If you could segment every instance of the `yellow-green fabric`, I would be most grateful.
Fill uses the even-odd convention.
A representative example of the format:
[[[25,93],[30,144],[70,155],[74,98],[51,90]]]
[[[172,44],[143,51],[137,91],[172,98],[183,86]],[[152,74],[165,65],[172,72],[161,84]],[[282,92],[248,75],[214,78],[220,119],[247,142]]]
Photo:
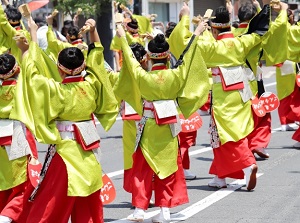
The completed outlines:
[[[0,146],[0,191],[8,190],[19,185],[23,183],[27,180],[27,156],[23,157],[10,161],[9,161],[7,153],[4,146]],[[15,89],[16,85],[9,85],[7,86],[0,86],[0,119],[10,119],[10,112],[14,109],[14,105]]]
[[[57,62],[58,56],[61,50],[62,50],[68,47],[77,47],[78,44],[71,45],[73,44],[66,42],[65,42],[58,40],[52,28],[52,26],[49,26],[48,29],[47,33],[47,37],[48,45],[46,50],[45,51],[48,56],[53,60],[56,62]],[[84,53],[85,59],[87,56],[87,50],[82,50],[83,55]],[[83,45],[87,46],[87,44],[83,42]]]
[[[3,7],[0,7],[0,20],[1,34],[4,41],[2,42],[4,47],[8,49],[10,49],[11,54],[15,56],[16,59],[19,64],[21,63],[22,55],[21,50],[17,47],[16,42],[13,38],[16,34],[21,32],[26,38],[29,43],[31,39],[30,36],[30,35],[27,30],[18,30],[18,31],[10,25],[6,17],[4,12]]]
[[[134,152],[136,135],[137,130],[135,121],[133,120],[123,120],[123,136],[122,140],[123,144],[123,148],[124,166],[124,170],[128,170],[128,169],[132,168],[133,161],[132,156]]]
[[[175,27],[170,36],[168,41],[170,48],[170,50],[177,60],[179,58],[186,46],[187,46],[192,35],[192,34],[189,30],[190,21],[189,16],[182,16],[181,20],[180,21]]]
[[[262,42],[262,47],[264,51],[264,58],[266,62],[266,66],[272,66],[272,65],[281,63],[287,60],[288,52],[288,39],[287,35],[289,27],[288,28],[287,21],[287,11],[285,10],[281,11],[275,21],[271,21],[270,24],[269,29],[264,36]]]
[[[126,170],[131,168],[132,166],[133,161],[132,156],[134,152],[135,143],[137,128],[136,130],[136,125],[134,120],[123,120],[123,134],[122,138],[123,146],[124,169]],[[111,81],[112,86],[114,86],[118,80],[119,78],[119,72],[108,71],[110,72],[108,72],[110,83]],[[115,95],[120,104],[122,100],[117,97],[119,96]]]
[[[232,33],[233,33],[235,37],[240,36],[244,34],[248,31],[248,27],[244,28],[238,28],[232,29]]]
[[[295,62],[299,62],[300,60],[300,53],[299,55],[300,49],[300,43],[299,45],[300,39],[300,26],[298,25],[292,25],[294,26],[290,26],[290,27],[287,34],[288,36],[288,60],[294,61]]]
[[[280,100],[281,100],[287,97],[294,91],[296,80],[296,65],[297,64],[293,63],[294,71],[293,73],[289,74],[282,75],[281,69],[278,67],[276,67],[276,83],[277,95],[279,99]]]
[[[132,17],[136,19],[138,23],[138,29],[140,34],[143,34],[149,32],[147,33],[152,33],[153,29],[153,28],[149,19],[150,18],[145,17],[145,16],[133,14]]]
[[[101,167],[92,151],[84,151],[76,141],[68,139],[62,140],[59,132],[56,126],[56,120],[83,121],[91,119],[91,113],[96,116],[105,130],[108,131],[116,119],[118,112],[118,106],[104,68],[103,48],[100,43],[95,43],[96,48],[92,50],[86,61],[88,74],[85,78],[85,81],[65,84],[58,82],[51,78],[45,77],[41,72],[34,57],[40,55],[41,50],[35,42],[30,42],[29,52],[23,58],[22,65],[23,73],[20,77],[22,86],[16,90],[18,97],[24,96],[23,100],[19,100],[16,110],[21,110],[24,114],[20,119],[26,122],[29,115],[34,121],[34,127],[33,132],[37,140],[42,143],[57,145],[56,149],[66,165],[68,176],[68,196],[87,196],[98,190],[102,187],[102,176]],[[28,100],[28,104],[23,102]]]
[[[180,109],[184,116],[188,117],[206,102],[209,89],[207,70],[200,53],[197,50],[195,40],[185,57],[182,65],[175,69],[169,70],[161,70],[146,72],[132,55],[132,52],[126,40],[123,36],[121,40],[124,59],[122,68],[120,73],[120,77],[114,88],[115,94],[127,102],[142,116],[143,108],[142,102],[144,98],[146,101],[167,100],[177,100]],[[177,170],[178,141],[177,138],[172,136],[169,125],[157,125],[154,118],[149,118],[145,125],[142,137],[139,144],[146,160],[149,165],[159,178],[163,179],[169,176]]]

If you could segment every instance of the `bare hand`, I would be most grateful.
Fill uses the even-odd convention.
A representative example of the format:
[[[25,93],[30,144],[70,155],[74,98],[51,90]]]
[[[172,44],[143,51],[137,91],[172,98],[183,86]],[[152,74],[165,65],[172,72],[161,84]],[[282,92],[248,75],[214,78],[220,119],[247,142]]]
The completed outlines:
[[[226,2],[226,7],[229,13],[231,14],[233,10],[233,6],[230,0],[229,2],[228,0]]]
[[[27,38],[19,38],[21,39],[17,39],[16,42],[17,47],[22,51],[22,53],[23,55],[25,51],[26,52],[29,48],[29,44],[27,40],[25,39]]]
[[[51,14],[48,16],[46,16],[46,21],[48,25],[48,26],[52,26],[53,24],[53,16]]]
[[[28,20],[28,28],[30,32],[36,32],[38,28],[37,24],[35,22],[31,16],[30,16]]]
[[[183,6],[180,11],[179,15],[180,19],[181,17],[186,15],[189,16],[190,14],[190,10],[187,4],[186,3],[185,1],[183,4]]]
[[[90,28],[90,32],[94,32],[96,28],[96,21],[93,19],[89,19],[85,22],[85,26],[89,26]]]
[[[252,0],[253,5],[257,8],[260,8],[260,3],[256,0]]]
[[[197,27],[194,32],[195,35],[198,36],[202,34],[208,27],[208,24],[204,21],[200,21],[202,22],[199,22]]]

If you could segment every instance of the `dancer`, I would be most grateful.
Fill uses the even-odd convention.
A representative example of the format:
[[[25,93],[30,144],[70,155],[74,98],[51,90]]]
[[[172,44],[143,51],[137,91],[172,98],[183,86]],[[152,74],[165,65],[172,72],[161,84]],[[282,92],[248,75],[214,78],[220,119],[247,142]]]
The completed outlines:
[[[32,116],[34,123],[33,133],[39,142],[50,144],[41,174],[41,181],[30,197],[33,202],[27,223],[50,222],[68,222],[70,215],[72,222],[91,222],[103,223],[103,209],[100,197],[100,190],[102,186],[102,173],[99,158],[99,139],[92,115],[96,116],[106,131],[112,126],[118,113],[118,105],[113,93],[104,69],[103,49],[96,28],[96,22],[92,19],[88,19],[85,24],[90,26],[89,36],[91,40],[90,51],[86,61],[81,51],[75,47],[63,49],[58,56],[58,71],[64,81],[58,82],[51,78],[43,76],[43,70],[47,68],[46,64],[40,65],[40,59],[41,50],[38,46],[36,32],[38,28],[30,16],[28,23],[32,41],[28,45],[19,41],[18,45],[23,55],[22,65],[24,73],[20,90],[23,94],[23,99],[19,101],[17,105],[22,107],[24,114]]]
[[[148,44],[149,56],[153,64],[151,72],[147,73],[133,57],[125,37],[126,35],[124,29],[119,26],[117,32],[121,42],[124,59],[119,81],[115,89],[117,96],[127,101],[142,117],[139,126],[133,161],[133,167],[132,204],[136,207],[134,213],[126,219],[133,221],[143,221],[145,212],[148,207],[152,192],[152,180],[154,185],[155,201],[155,205],[160,207],[161,211],[157,216],[153,217],[152,222],[170,222],[170,213],[169,208],[188,202],[186,186],[178,146],[177,136],[180,124],[178,122],[176,106],[173,100],[177,100],[179,108],[186,118],[194,112],[206,101],[209,86],[206,69],[200,56],[192,60],[192,57],[197,49],[194,41],[184,58],[183,64],[176,69],[168,70],[166,66],[169,47],[165,39],[163,34],[159,34]],[[168,124],[164,124],[163,120],[155,119],[154,110],[155,106],[157,112],[163,111],[158,108],[160,104],[172,108],[173,112],[166,115],[170,119]],[[201,23],[196,29],[195,34],[200,35],[205,27],[205,23]],[[198,72],[203,70],[202,75],[198,75]],[[188,9],[184,13],[189,13]]]

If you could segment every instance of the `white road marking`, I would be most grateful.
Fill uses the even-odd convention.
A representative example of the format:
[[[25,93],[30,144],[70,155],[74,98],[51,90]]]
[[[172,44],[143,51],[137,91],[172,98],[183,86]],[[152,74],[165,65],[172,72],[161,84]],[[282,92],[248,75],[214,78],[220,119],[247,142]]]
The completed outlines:
[[[229,195],[235,191],[239,189],[245,185],[245,181],[244,179],[242,180],[237,180],[227,185],[227,188],[220,189],[212,194],[197,202],[184,209],[181,211],[174,214],[171,214],[171,223],[174,223],[179,221],[183,221],[189,218],[210,206]],[[158,210],[150,212],[146,212],[144,222],[146,223],[151,222],[151,218],[155,215],[159,213],[159,210]],[[110,222],[113,223],[132,223],[132,221],[128,221],[126,218],[115,221]],[[263,175],[263,173],[257,173],[257,178]]]

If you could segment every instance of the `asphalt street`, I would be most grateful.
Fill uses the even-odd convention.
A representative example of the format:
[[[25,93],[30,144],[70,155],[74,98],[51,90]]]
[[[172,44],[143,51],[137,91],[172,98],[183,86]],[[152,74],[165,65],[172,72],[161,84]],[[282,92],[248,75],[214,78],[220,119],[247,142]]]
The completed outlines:
[[[258,180],[257,185],[254,191],[248,192],[245,188],[243,180],[227,179],[228,188],[224,189],[216,189],[208,187],[207,183],[214,177],[208,173],[213,157],[213,153],[210,147],[208,130],[209,116],[202,116],[203,120],[203,126],[198,132],[197,141],[196,145],[190,148],[191,167],[191,171],[197,175],[196,180],[187,181],[187,185],[190,203],[171,209],[171,214],[172,222],[177,222],[182,220],[187,223],[281,223],[300,223],[300,150],[291,147],[296,142],[291,139],[293,131],[285,132],[280,131],[280,126],[277,111],[271,113],[272,119],[272,136],[267,150],[270,155],[270,159],[266,159],[257,158],[258,170]],[[98,124],[98,129],[101,136],[101,161],[104,173],[111,177],[115,187],[117,195],[115,200],[111,203],[104,206],[104,212],[105,222],[120,223],[127,223],[126,217],[133,212],[131,204],[131,195],[123,190],[122,186],[123,182],[122,121],[118,119],[112,128],[106,133]],[[266,91],[276,92],[276,86],[275,77],[271,71],[266,70],[264,78],[265,87]],[[146,218],[144,222],[151,222],[151,216],[155,215],[160,209],[155,207],[147,210]],[[46,146],[39,144],[39,158],[42,163],[45,154]]]

